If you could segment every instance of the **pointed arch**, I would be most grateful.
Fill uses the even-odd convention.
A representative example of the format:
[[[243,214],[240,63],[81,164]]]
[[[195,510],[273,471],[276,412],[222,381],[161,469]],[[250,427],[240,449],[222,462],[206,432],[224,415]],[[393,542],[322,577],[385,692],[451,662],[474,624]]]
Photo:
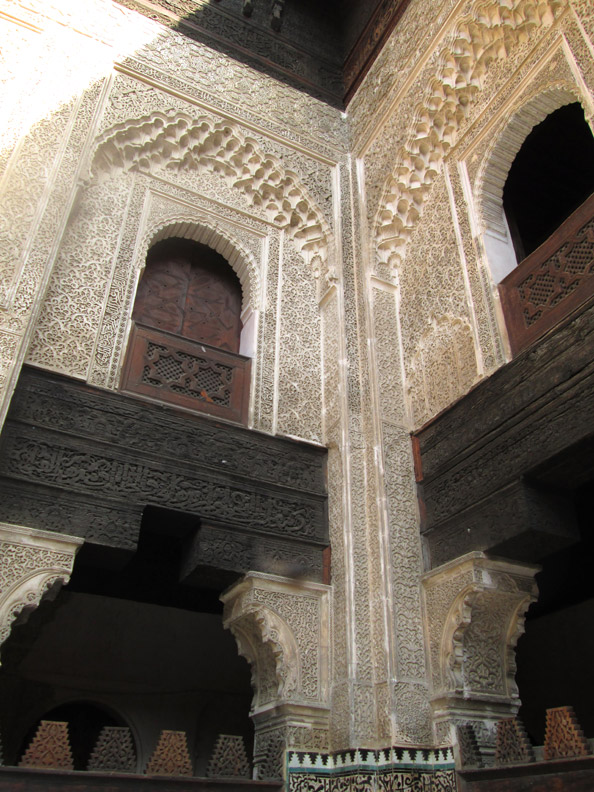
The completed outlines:
[[[516,266],[517,261],[509,233],[503,205],[503,193],[505,184],[513,162],[530,132],[548,116],[563,106],[576,102],[583,103],[581,98],[573,86],[563,86],[550,87],[525,101],[523,105],[502,121],[502,126],[486,156],[475,183],[475,194],[482,230],[485,235],[485,245],[494,280],[498,281]]]
[[[197,220],[195,215],[178,214],[160,220],[146,229],[139,248],[136,265],[138,269],[143,269],[149,249],[158,242],[173,237],[191,240],[207,246],[223,256],[237,275],[242,289],[242,314],[244,315],[250,310],[258,310],[261,291],[260,276],[257,264],[252,254],[226,229],[222,229],[215,224],[208,225]]]
[[[510,0],[506,4],[495,0],[486,0],[475,5],[470,13],[459,20],[439,51],[435,76],[430,82],[421,101],[417,104],[405,145],[397,152],[396,163],[382,191],[373,226],[378,260],[396,267],[403,258],[408,240],[421,215],[423,204],[448,152],[454,144],[485,79],[490,63],[507,58],[511,49],[537,30],[550,28],[566,7],[568,0],[553,0],[545,5],[529,0]]]
[[[4,642],[10,633],[13,622],[38,606],[44,597],[53,599],[61,586],[68,583],[73,566],[75,554],[83,543],[83,539],[2,523],[0,527],[0,645]]]
[[[230,185],[243,191],[253,206],[262,210],[268,220],[294,238],[299,248],[310,255],[321,254],[325,257],[330,233],[325,219],[296,173],[284,167],[280,159],[264,151],[254,138],[244,136],[237,126],[225,120],[218,120],[205,116],[194,117],[182,112],[167,114],[156,112],[149,115],[114,125],[97,139],[92,157],[88,177],[100,180],[120,170],[153,174],[159,172],[170,173],[181,170],[205,171],[220,174]]]

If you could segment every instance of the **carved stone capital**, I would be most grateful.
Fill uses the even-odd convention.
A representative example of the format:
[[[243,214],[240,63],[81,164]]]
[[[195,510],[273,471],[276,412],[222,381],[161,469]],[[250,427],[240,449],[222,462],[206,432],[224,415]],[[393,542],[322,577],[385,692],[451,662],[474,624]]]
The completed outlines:
[[[54,598],[61,586],[69,581],[76,553],[84,540],[79,538],[62,535],[4,523],[0,523],[0,644],[5,641],[16,618],[37,607],[43,597]]]
[[[258,778],[280,778],[284,749],[295,745],[301,748],[318,748],[327,744],[329,684],[329,586],[251,572],[221,596],[224,603],[223,624],[234,634],[241,653],[251,664],[254,695],[251,714],[256,728],[256,743],[254,761]]]
[[[515,646],[524,629],[524,618],[527,608],[537,597],[537,588],[534,579],[539,567],[487,557],[483,552],[473,552],[425,574],[422,579],[427,639],[430,656],[432,704],[436,721],[485,723],[492,732],[496,719],[515,716],[520,704],[515,679]]]

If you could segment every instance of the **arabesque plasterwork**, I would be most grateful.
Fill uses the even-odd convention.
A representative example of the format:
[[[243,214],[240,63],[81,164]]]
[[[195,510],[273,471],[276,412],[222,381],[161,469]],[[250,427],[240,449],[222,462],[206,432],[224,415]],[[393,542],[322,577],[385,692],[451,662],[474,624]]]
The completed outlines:
[[[309,616],[307,592],[276,593],[276,606],[254,599],[236,625],[246,653],[252,655],[262,709],[256,750],[262,778],[275,776],[282,746],[342,750],[357,744],[426,744],[451,740],[455,723],[472,722],[485,745],[493,735],[494,713],[459,711],[459,690],[506,699],[499,709],[515,705],[511,675],[513,647],[496,657],[491,640],[518,615],[531,591],[478,581],[479,562],[424,588],[448,604],[442,615],[458,626],[445,639],[436,626],[437,604],[422,605],[419,581],[423,566],[409,434],[503,364],[507,354],[486,233],[505,237],[499,196],[507,171],[528,129],[558,105],[578,99],[591,122],[594,109],[594,12],[588,0],[438,0],[425,27],[426,3],[414,0],[345,114],[107,0],[90,0],[85,14],[61,0],[2,0],[0,23],[9,33],[2,90],[11,108],[10,127],[0,150],[2,309],[0,313],[0,386],[4,395],[3,419],[23,361],[112,390],[118,389],[135,292],[148,247],[166,235],[181,234],[211,245],[227,257],[242,282],[244,322],[251,322],[254,351],[250,427],[327,445],[333,608],[330,628],[333,659],[321,688],[307,639],[286,604],[292,597]],[[495,677],[489,681],[464,660],[464,646],[489,645]],[[47,51],[63,53],[56,76],[39,68]],[[452,708],[437,709],[436,695],[453,695]],[[282,708],[271,715],[273,700],[292,703],[291,717]],[[94,66],[88,73],[78,66],[88,49]],[[492,603],[504,603],[494,623],[487,618]],[[54,96],[52,83],[72,89]],[[427,671],[424,641],[431,648]]]
[[[468,722],[481,721],[494,724],[498,718],[514,716],[520,705],[515,677],[515,646],[524,629],[524,616],[530,604],[536,600],[537,588],[534,578],[540,567],[489,558],[477,550],[433,570],[422,577],[427,642],[430,660],[432,708],[437,722],[448,722],[459,725],[466,718]]]
[[[234,634],[240,653],[250,662],[254,695],[251,715],[255,725],[256,743],[254,758],[258,778],[264,780],[282,776],[282,755],[285,748],[319,749],[329,745],[328,729],[331,637],[329,587],[270,575],[250,573],[224,593],[221,597],[224,603],[223,625]]]
[[[64,537],[58,534],[2,523],[0,527],[0,645],[6,640],[16,619],[24,620],[30,611],[36,608],[43,598],[54,599],[61,586],[69,582],[76,553],[84,540],[73,537]]]

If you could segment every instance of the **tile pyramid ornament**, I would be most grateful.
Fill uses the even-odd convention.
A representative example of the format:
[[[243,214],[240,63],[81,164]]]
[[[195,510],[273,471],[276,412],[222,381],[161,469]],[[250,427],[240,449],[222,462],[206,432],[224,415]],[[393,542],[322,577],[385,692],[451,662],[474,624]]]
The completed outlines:
[[[207,776],[212,777],[245,778],[251,778],[250,765],[247,756],[243,739],[241,736],[220,734],[217,738],[207,770]]]
[[[192,776],[192,766],[188,751],[186,734],[184,731],[162,730],[157,745],[149,761],[145,773],[149,775]]]
[[[68,724],[64,722],[42,720],[34,737],[19,763],[20,767],[46,768],[70,770],[74,769],[68,733]]]
[[[128,727],[120,727],[106,726],[101,731],[95,746],[88,761],[87,770],[99,772],[110,772],[133,773],[136,769],[136,755],[131,732]]]

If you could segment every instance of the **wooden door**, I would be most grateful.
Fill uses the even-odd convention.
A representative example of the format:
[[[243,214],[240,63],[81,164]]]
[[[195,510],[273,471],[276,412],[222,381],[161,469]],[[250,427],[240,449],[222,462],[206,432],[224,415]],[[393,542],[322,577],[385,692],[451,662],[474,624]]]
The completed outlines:
[[[147,265],[138,289],[133,316],[138,323],[235,353],[239,351],[241,299],[241,288],[237,277],[223,257],[210,249],[187,240],[167,240],[154,246],[147,258]]]

